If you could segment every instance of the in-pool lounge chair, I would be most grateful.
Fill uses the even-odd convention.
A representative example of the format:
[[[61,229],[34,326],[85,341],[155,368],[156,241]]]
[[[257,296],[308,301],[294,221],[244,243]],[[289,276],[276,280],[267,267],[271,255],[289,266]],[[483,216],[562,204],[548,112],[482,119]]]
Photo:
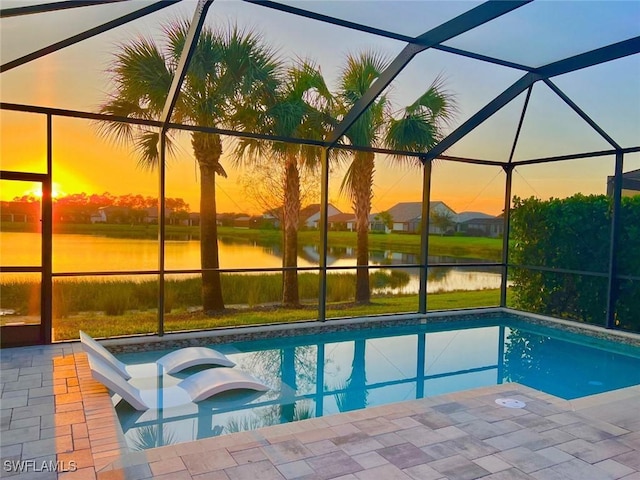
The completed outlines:
[[[250,390],[258,392],[269,391],[268,387],[246,372],[237,368],[220,368],[203,370],[188,377],[175,385],[163,388],[159,391],[155,389],[141,390],[129,383],[106,363],[102,358],[92,355],[88,355],[91,372],[94,379],[100,382],[137,410],[146,410],[154,408],[170,408],[203,400],[221,393],[232,390]]]
[[[226,367],[232,367],[236,365],[223,354],[213,349],[205,347],[185,347],[165,355],[156,361],[158,365],[162,366],[165,374],[172,374],[193,366],[206,365]],[[105,348],[89,335],[80,330],[80,339],[84,350],[91,359],[92,356],[100,358],[122,377],[125,381],[132,378],[132,373],[130,367],[120,361]]]

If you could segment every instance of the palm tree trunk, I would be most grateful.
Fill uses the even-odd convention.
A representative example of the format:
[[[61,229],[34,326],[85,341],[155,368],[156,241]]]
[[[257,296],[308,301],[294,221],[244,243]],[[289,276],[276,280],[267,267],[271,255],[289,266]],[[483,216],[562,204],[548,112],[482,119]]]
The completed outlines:
[[[200,202],[200,230],[202,281],[202,300],[204,312],[208,314],[224,310],[220,272],[218,271],[219,265],[219,260],[217,228],[216,190],[215,186],[216,174],[221,168],[218,162],[222,152],[220,136],[201,133],[193,133],[192,142],[195,156],[199,164],[200,170],[201,191]]]
[[[368,241],[369,225],[369,217],[371,210],[371,204],[374,166],[374,154],[369,152],[359,152],[355,154],[354,164],[354,208],[356,220],[357,244],[357,267],[367,267],[369,263]],[[366,304],[370,302],[370,296],[369,273],[368,268],[357,268],[356,277],[356,296],[355,300],[357,303]]]
[[[280,415],[281,423],[288,423],[295,421],[295,412],[296,408],[295,395],[297,392],[297,388],[295,364],[295,347],[288,347],[280,350],[280,375],[282,380],[281,397],[284,397],[280,407]],[[288,394],[289,400],[284,396]],[[284,402],[290,400],[289,404]]]
[[[283,304],[286,306],[299,306],[299,294],[297,270],[292,269],[297,267],[297,243],[300,208],[300,180],[296,156],[288,156],[285,165],[283,217],[284,237],[283,274]]]
[[[366,408],[368,394],[366,386],[366,342],[364,339],[354,340],[354,353],[351,373],[347,381],[347,388],[349,392],[347,406],[348,411]]]

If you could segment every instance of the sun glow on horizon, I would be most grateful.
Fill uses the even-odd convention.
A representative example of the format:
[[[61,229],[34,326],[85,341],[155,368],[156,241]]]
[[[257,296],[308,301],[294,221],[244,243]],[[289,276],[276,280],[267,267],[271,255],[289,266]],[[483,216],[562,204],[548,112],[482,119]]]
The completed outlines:
[[[52,190],[51,195],[54,200],[63,197],[68,194],[62,190],[57,182],[52,182]],[[39,198],[43,198],[43,192],[42,187],[29,190],[23,195],[29,196],[33,196]]]

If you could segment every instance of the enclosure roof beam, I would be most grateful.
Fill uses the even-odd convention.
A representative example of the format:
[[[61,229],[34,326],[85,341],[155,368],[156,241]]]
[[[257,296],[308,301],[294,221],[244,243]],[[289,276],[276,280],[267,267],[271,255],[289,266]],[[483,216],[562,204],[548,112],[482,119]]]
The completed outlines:
[[[623,154],[640,152],[640,146],[623,148],[620,150],[610,150],[586,152],[556,156],[529,159],[515,162],[512,164],[516,166],[524,165],[528,165],[561,161],[599,157],[615,155],[619,152],[623,153]]]
[[[64,0],[66,1],[61,1],[44,4],[29,5],[20,7],[15,7],[0,9],[0,18],[5,18],[21,16],[33,14],[42,13],[82,7],[98,5],[121,2],[131,0]]]
[[[531,84],[527,90],[527,92],[519,121],[514,138],[508,161],[508,164],[511,165],[513,161],[514,156],[518,143],[521,131],[524,121],[527,110],[533,87]]]
[[[545,65],[534,70],[534,72],[545,78],[548,78],[568,73],[635,54],[640,53],[640,36],[638,36],[577,55]]]
[[[433,49],[456,55],[465,57],[493,64],[518,70],[530,72],[534,70],[534,68],[529,66],[481,54],[445,45],[433,45]]]
[[[612,146],[617,150],[623,148],[614,140],[592,119],[560,89],[552,82],[548,78],[543,80],[550,88],[586,122],[608,142]]]
[[[245,2],[295,15],[354,30],[412,44],[430,46],[426,42],[418,37],[413,37],[361,24],[314,12],[293,6],[284,4],[269,0],[244,0]],[[453,54],[524,71],[532,71],[533,67],[528,66],[489,56],[470,52],[462,49],[441,45],[433,45],[431,48]]]
[[[62,40],[30,53],[19,58],[5,63],[0,66],[0,73],[7,71],[77,43],[90,38],[137,19],[177,3],[182,0],[161,0],[143,8],[130,13]]]
[[[470,118],[464,123],[437,144],[429,151],[424,154],[425,160],[431,160],[443,154],[445,150],[449,148],[478,126],[495,113],[540,79],[540,76],[532,73],[527,73]]]
[[[409,43],[413,42],[415,38],[405,35],[396,33],[362,24],[341,19],[327,15],[314,12],[291,5],[283,4],[275,1],[267,0],[244,0],[244,2],[302,17],[318,21],[359,31]]]
[[[167,130],[170,119],[178,97],[191,60],[196,48],[200,33],[203,27],[207,12],[213,0],[199,0],[197,4],[195,12],[185,39],[185,41],[176,70],[167,97],[160,120],[163,124],[163,131]]]
[[[413,58],[417,54],[433,46],[448,40],[512,11],[530,2],[531,0],[521,1],[488,1],[426,32],[417,38],[418,42],[407,45],[355,104],[333,131],[327,137],[329,147],[334,146],[350,127]]]

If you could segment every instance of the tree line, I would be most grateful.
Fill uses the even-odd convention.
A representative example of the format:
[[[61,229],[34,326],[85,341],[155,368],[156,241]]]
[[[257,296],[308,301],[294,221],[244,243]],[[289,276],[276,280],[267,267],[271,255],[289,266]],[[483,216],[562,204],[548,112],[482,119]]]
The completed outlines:
[[[176,103],[172,121],[202,127],[224,128],[281,137],[322,140],[333,130],[380,76],[391,62],[383,54],[370,50],[347,54],[333,91],[316,63],[309,59],[282,59],[260,33],[229,25],[218,28],[205,26],[200,35]],[[223,146],[230,149],[235,166],[280,165],[284,171],[280,182],[283,198],[283,305],[299,306],[297,275],[297,237],[301,205],[300,180],[302,171],[319,169],[322,149],[305,144],[243,139],[224,145],[220,134],[191,131],[190,136],[193,153],[199,167],[202,300],[205,312],[212,313],[224,310],[217,243],[216,204],[216,178],[228,176],[222,160]],[[158,119],[163,112],[172,81],[178,66],[189,28],[188,20],[178,18],[164,25],[161,38],[139,37],[119,46],[108,71],[112,81],[110,94],[99,109],[99,113],[138,119]],[[340,139],[343,144],[367,147],[380,147],[425,153],[443,137],[443,130],[455,113],[454,97],[446,91],[442,78],[437,78],[410,106],[396,108],[387,92],[376,98]],[[368,267],[368,229],[376,155],[370,151],[332,151],[331,163],[347,168],[341,191],[350,198],[356,217],[357,245],[357,266]],[[143,125],[106,121],[97,124],[100,132],[115,141],[125,141],[135,147],[141,167],[152,169],[158,166],[160,131]],[[369,271],[360,267],[357,271],[355,300],[359,303],[370,303]],[[180,131],[170,131],[166,138],[167,152],[171,154]],[[416,159],[398,156],[397,162],[422,167]]]
[[[149,214],[150,209],[157,213],[158,199],[154,197],[130,194],[116,195],[106,192],[99,194],[88,194],[84,192],[60,196],[53,199],[53,222],[82,223],[95,223],[97,214],[106,207],[118,207],[112,217],[115,223],[142,223]],[[10,212],[20,206],[29,209],[29,205],[35,207],[33,219],[38,220],[40,197],[30,194],[14,197],[12,202],[2,202],[2,212]],[[170,215],[177,220],[189,217],[190,206],[181,198],[166,198],[166,208],[170,211]]]

